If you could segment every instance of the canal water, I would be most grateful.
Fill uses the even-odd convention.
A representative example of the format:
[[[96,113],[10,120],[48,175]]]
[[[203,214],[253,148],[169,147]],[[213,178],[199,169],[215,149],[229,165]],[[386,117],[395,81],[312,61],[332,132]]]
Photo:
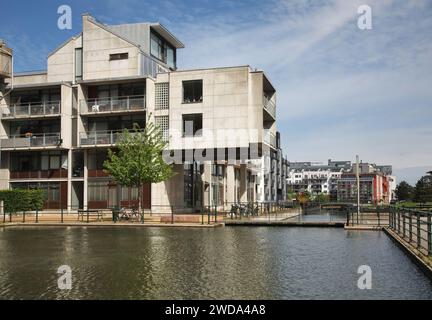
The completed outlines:
[[[8,227],[0,230],[0,299],[216,299],[432,299],[432,284],[398,247],[383,232],[369,231],[346,231],[342,229],[283,227],[228,227],[211,229],[157,228],[25,227]],[[358,277],[357,270],[360,265],[369,265],[372,270],[372,290],[360,290],[357,285]],[[72,270],[72,289],[68,291],[59,290],[57,268],[62,265],[69,265]]]

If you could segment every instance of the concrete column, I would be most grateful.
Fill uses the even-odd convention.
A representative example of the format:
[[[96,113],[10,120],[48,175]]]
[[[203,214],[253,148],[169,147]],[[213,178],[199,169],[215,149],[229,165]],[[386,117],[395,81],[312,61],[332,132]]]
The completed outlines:
[[[68,151],[68,171],[67,190],[67,213],[69,213],[71,212],[72,200],[72,180],[71,182],[72,176],[72,151],[70,148]]]
[[[84,174],[83,193],[83,208],[85,211],[88,207],[88,150],[84,150]]]
[[[211,182],[211,162],[209,161],[205,161],[204,164],[204,171],[202,177],[204,187],[203,198],[204,196],[203,202],[205,206],[207,206],[211,205],[210,201],[212,189]]]
[[[235,170],[234,165],[227,165],[226,170],[227,170],[226,177],[226,199],[229,208],[231,204],[235,202]]]
[[[246,164],[241,164],[240,167],[240,201],[242,202],[246,202],[247,200],[247,169]]]

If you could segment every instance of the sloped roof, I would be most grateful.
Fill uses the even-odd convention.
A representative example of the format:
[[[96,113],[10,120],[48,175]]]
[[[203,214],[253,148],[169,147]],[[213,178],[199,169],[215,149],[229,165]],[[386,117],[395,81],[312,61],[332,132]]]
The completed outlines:
[[[145,48],[146,46],[146,41],[150,40],[146,38],[147,30],[150,28],[155,30],[159,34],[163,37],[173,46],[178,49],[180,48],[184,48],[184,44],[179,40],[169,31],[162,24],[158,23],[134,23],[130,24],[110,25],[105,24],[99,21],[93,17],[89,15],[90,21],[102,28],[138,47]],[[64,42],[50,53],[48,57],[52,55],[69,43],[69,42],[78,38],[83,34],[79,32],[79,34],[70,38]]]
[[[132,24],[110,25],[105,25],[105,27],[109,29],[115,33],[125,38],[139,46],[146,47],[148,39],[147,29],[153,29],[165,39],[173,46],[178,49],[180,48],[184,48],[184,44],[168,31],[164,26],[159,23],[136,23]]]

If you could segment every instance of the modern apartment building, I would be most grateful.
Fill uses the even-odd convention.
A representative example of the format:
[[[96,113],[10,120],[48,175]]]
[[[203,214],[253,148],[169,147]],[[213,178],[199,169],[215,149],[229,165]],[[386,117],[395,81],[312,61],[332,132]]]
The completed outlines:
[[[228,206],[233,202],[285,200],[287,163],[280,148],[280,137],[276,130],[276,91],[264,72],[245,66],[205,69],[177,70],[177,51],[185,46],[172,33],[159,23],[144,23],[117,25],[105,25],[88,14],[84,14],[82,32],[63,43],[48,56],[46,71],[14,74],[13,85],[7,78],[0,94],[13,90],[1,100],[0,143],[1,164],[0,173],[0,188],[42,188],[46,190],[45,209],[109,208],[114,206],[131,207],[138,205],[138,189],[121,187],[102,170],[108,148],[115,148],[118,133],[124,129],[132,129],[134,122],[144,127],[147,121],[153,121],[161,127],[171,152],[175,176],[167,182],[149,185],[143,188],[143,208],[166,212],[171,206],[198,208],[204,205]]]
[[[389,204],[394,197],[394,194],[396,186],[396,177],[392,175],[392,166],[387,165],[383,166],[367,163],[360,163],[359,166],[360,192],[360,199],[361,203],[365,204],[369,203],[374,204]],[[343,202],[357,202],[357,196],[356,167],[354,164],[350,171],[343,173],[341,177],[338,181],[337,192],[337,200]]]
[[[288,162],[289,171],[287,181],[288,186],[296,193],[307,191],[313,195],[324,194],[329,195],[332,200],[337,200],[337,185],[342,173],[351,170],[351,161],[333,161],[329,159],[327,164],[307,162]]]

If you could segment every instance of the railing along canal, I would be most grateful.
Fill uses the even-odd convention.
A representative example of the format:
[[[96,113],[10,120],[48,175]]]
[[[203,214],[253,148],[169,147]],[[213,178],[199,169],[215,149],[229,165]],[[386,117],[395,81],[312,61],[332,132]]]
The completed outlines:
[[[420,251],[428,256],[432,256],[432,212],[402,208],[390,207],[389,220],[389,228],[395,232],[404,240],[415,247]]]

